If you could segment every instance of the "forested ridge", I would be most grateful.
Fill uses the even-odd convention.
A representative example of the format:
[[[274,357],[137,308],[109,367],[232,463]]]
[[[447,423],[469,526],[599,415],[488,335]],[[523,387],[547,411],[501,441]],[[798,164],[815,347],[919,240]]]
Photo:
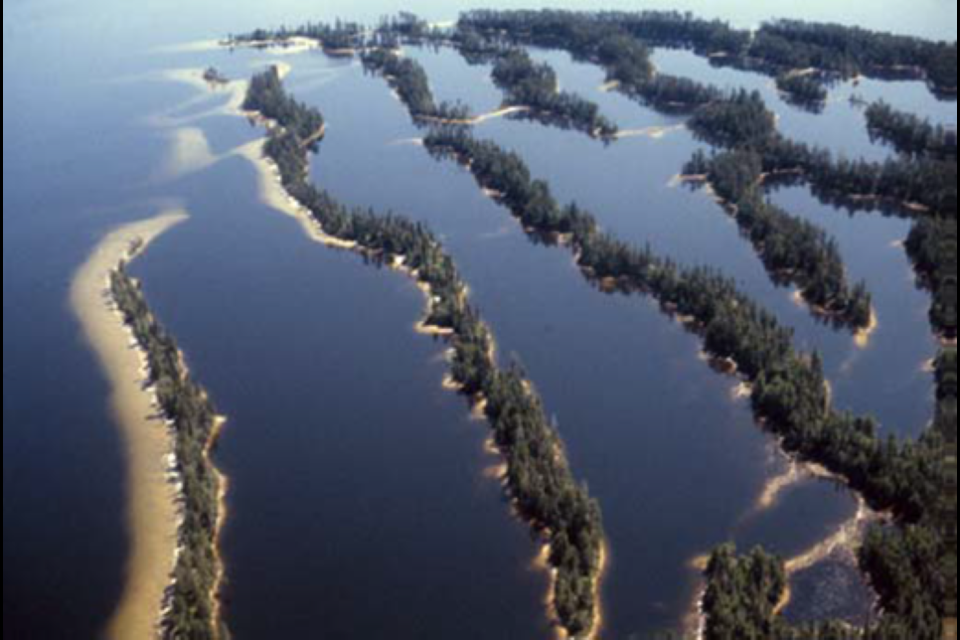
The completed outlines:
[[[779,284],[793,284],[799,287],[804,299],[822,316],[855,330],[868,328],[872,319],[871,298],[864,283],[849,285],[835,241],[819,228],[767,202],[760,190],[762,168],[754,161],[739,166],[740,155],[725,154],[708,162],[703,156],[696,157],[685,173],[704,174],[725,201],[743,231],[751,240],[774,281]],[[760,144],[775,134],[774,116],[767,112],[759,95],[741,91],[732,93],[722,101],[698,109],[693,128],[719,147],[736,147],[749,143]],[[556,95],[556,79],[550,67],[534,64],[526,53],[510,49],[497,54],[493,74],[495,83],[526,95]],[[616,130],[613,125],[597,124],[596,110],[586,109],[593,116],[583,121],[612,137]],[[426,88],[428,82],[421,66],[410,60],[404,60],[413,75],[421,79],[417,84]],[[746,181],[724,180],[732,174],[725,167],[740,175],[754,167],[753,172]],[[518,97],[516,103],[543,104],[543,100],[535,98],[528,100]],[[737,119],[729,117],[730,110],[751,110]],[[414,119],[418,116],[417,108],[411,101],[404,100]],[[375,55],[388,57],[394,54],[378,50]],[[432,119],[424,124],[440,124],[444,119]],[[756,153],[748,159],[760,159]]]
[[[455,43],[463,49],[464,43],[474,43],[487,41],[491,43],[479,49],[495,51],[512,45],[532,45],[566,50],[576,58],[598,64],[606,70],[608,80],[617,83],[618,90],[642,102],[663,110],[682,113],[691,111],[719,97],[719,91],[687,79],[657,73],[651,61],[649,48],[615,21],[589,20],[584,14],[554,11],[501,14],[503,19],[492,18],[493,12],[470,12],[461,16]],[[533,24],[522,24],[523,18],[529,18]],[[514,17],[522,23],[514,22]]]
[[[481,186],[492,190],[530,232],[542,238],[567,242],[575,252],[578,265],[590,279],[627,293],[635,291],[654,296],[667,311],[691,318],[695,330],[702,336],[705,350],[715,358],[733,361],[739,374],[752,384],[751,403],[757,421],[780,439],[781,448],[798,459],[822,465],[863,496],[873,510],[891,513],[899,526],[886,530],[889,537],[871,536],[861,553],[861,565],[873,583],[888,585],[882,593],[892,602],[876,629],[854,631],[833,620],[804,627],[789,627],[763,602],[778,601],[783,593],[769,593],[768,599],[755,600],[756,591],[768,592],[776,586],[761,576],[783,574],[782,562],[762,553],[742,571],[728,561],[732,554],[722,548],[708,575],[711,597],[705,604],[709,638],[825,638],[844,637],[897,638],[897,629],[912,628],[928,634],[942,611],[935,592],[919,592],[916,582],[891,582],[887,574],[902,575],[904,562],[921,564],[929,555],[910,538],[903,542],[899,536],[913,528],[937,536],[929,521],[929,505],[936,502],[942,483],[942,438],[938,432],[928,431],[916,442],[880,437],[875,421],[832,409],[819,355],[794,351],[791,331],[781,326],[775,317],[738,291],[733,282],[708,268],[680,268],[668,259],[656,257],[650,248],[636,249],[600,231],[593,216],[574,204],[561,207],[551,196],[548,184],[532,179],[521,159],[488,141],[478,141],[465,131],[452,128],[434,131],[424,142],[434,155],[455,157],[473,173]],[[936,566],[925,564],[926,575],[936,575]],[[911,608],[902,602],[923,602],[923,607]],[[731,572],[741,578],[725,579]]]
[[[933,125],[929,121],[912,114],[896,110],[885,102],[881,101],[870,105],[866,111],[868,129],[873,139],[885,141],[894,147],[899,153],[915,157],[930,157],[941,160],[952,159],[955,163],[957,156],[957,134],[955,128],[949,129],[941,125]]]
[[[174,339],[159,323],[149,308],[139,284],[127,274],[125,266],[122,262],[110,277],[111,297],[147,358],[147,383],[155,391],[161,412],[172,425],[177,479],[181,486],[179,510],[182,519],[178,533],[178,551],[171,584],[164,597],[164,613],[159,634],[165,639],[226,640],[229,635],[222,620],[216,617],[216,586],[221,569],[216,540],[220,507],[221,478],[209,460],[208,453],[216,437],[216,412],[206,392],[192,378],[186,369]]]
[[[567,91],[560,91],[556,75],[552,68],[544,63],[535,63],[524,49],[512,49],[497,58],[492,74],[494,83],[506,93],[505,106],[522,106],[529,107],[534,117],[566,127],[581,130],[592,136],[606,139],[614,137],[618,131],[617,126],[602,115],[597,104]]]
[[[815,73],[805,73],[793,71],[780,74],[775,77],[776,85],[789,103],[816,113],[821,112],[825,106],[828,98],[828,91],[819,75]]]
[[[815,194],[822,199],[855,210],[888,209],[906,217],[947,210],[956,199],[956,160],[935,158],[926,156],[891,158],[881,163],[848,159],[826,150],[788,139],[776,130],[774,117],[757,92],[742,91],[731,93],[727,99],[712,103],[697,111],[688,122],[690,129],[704,141],[724,149],[748,149],[761,156],[763,173],[775,179],[783,175],[789,180],[800,179],[810,184]]]
[[[816,110],[832,80],[857,76],[927,78],[939,93],[956,93],[956,46],[844,27],[783,21],[763,25],[754,38],[717,21],[710,22],[675,13],[624,14],[553,11],[464,13],[453,33],[416,29],[416,39],[452,42],[468,60],[500,64],[504,91],[530,80],[532,88],[549,88],[550,77],[515,54],[518,44],[559,48],[604,67],[621,91],[660,110],[690,113],[690,129],[720,152],[693,158],[685,172],[704,175],[725,202],[773,275],[797,285],[809,302],[862,327],[869,321],[870,298],[862,284],[847,286],[835,243],[815,226],[789,215],[764,199],[761,186],[783,180],[806,180],[818,197],[854,210],[882,209],[917,219],[906,248],[934,295],[930,320],[942,338],[955,340],[956,271],[944,273],[936,245],[951,217],[955,239],[956,180],[955,133],[951,150],[948,132],[879,104],[866,111],[871,134],[894,145],[902,156],[880,163],[851,160],[778,134],[773,116],[756,93],[726,92],[688,80],[658,74],[650,62],[648,46],[685,46],[716,62],[769,73],[792,98]],[[729,545],[719,548],[710,560],[704,609],[708,639],[747,638],[811,639],[815,638],[928,639],[939,637],[945,590],[939,562],[948,550],[936,519],[944,479],[942,431],[928,430],[917,440],[880,436],[875,421],[832,408],[819,356],[796,351],[789,328],[736,289],[735,283],[708,267],[684,268],[646,248],[632,247],[600,229],[594,216],[574,203],[560,205],[545,181],[534,179],[521,158],[456,126],[437,126],[425,137],[425,146],[436,158],[451,157],[469,168],[481,186],[491,191],[538,240],[570,246],[584,275],[603,289],[650,295],[702,337],[706,352],[732,365],[751,386],[751,405],[758,422],[779,438],[783,449],[801,460],[819,463],[859,493],[873,510],[890,514],[892,523],[871,529],[858,553],[860,565],[879,597],[878,620],[862,629],[831,620],[804,626],[789,626],[776,612],[786,584],[783,562],[759,549],[741,559]],[[956,354],[948,343],[935,363],[939,398],[954,397],[953,429],[955,434]],[[486,342],[480,339],[472,356],[454,359],[454,376],[468,390],[486,391],[481,382],[456,369],[474,360]],[[284,155],[301,152],[294,141],[285,144],[271,136],[277,163],[298,164]]]
[[[788,20],[767,21],[754,33],[733,28],[723,21],[700,19],[689,13],[662,11],[629,12],[607,11],[594,12],[555,10],[514,11],[479,10],[462,13],[458,27],[494,39],[508,39],[517,43],[564,47],[581,47],[583,35],[595,31],[620,31],[650,46],[681,47],[710,58],[713,63],[757,71],[776,77],[792,71],[817,69],[825,80],[850,78],[861,75],[883,79],[898,78],[925,79],[938,94],[956,95],[956,43],[939,42],[839,25]]]
[[[915,222],[905,243],[906,249],[917,273],[920,285],[933,294],[930,312],[930,321],[936,333],[948,340],[956,340],[956,317],[957,275],[956,271],[957,257],[956,243],[957,231],[955,210],[952,218],[923,218]],[[942,251],[946,241],[947,257],[942,260]]]
[[[365,69],[384,76],[395,90],[415,121],[426,119],[432,119],[456,121],[468,119],[471,115],[469,108],[464,105],[446,103],[436,104],[426,75],[421,65],[410,59],[398,56],[394,51],[385,48],[377,47],[363,51],[362,60]]]
[[[863,281],[849,286],[837,243],[819,227],[803,219],[794,216],[768,201],[762,190],[762,160],[758,154],[748,151],[733,151],[708,157],[699,152],[684,169],[684,174],[704,176],[742,231],[752,243],[775,283],[796,285],[805,301],[835,322],[856,329],[864,329],[872,323],[872,299]]]
[[[453,352],[451,376],[465,394],[481,407],[491,426],[495,442],[507,462],[506,486],[522,517],[550,543],[549,564],[556,570],[552,598],[558,623],[574,637],[588,637],[596,623],[604,537],[599,506],[590,496],[585,486],[577,483],[568,464],[561,441],[538,396],[520,368],[501,369],[495,359],[492,334],[475,307],[467,302],[466,287],[449,255],[445,253],[439,241],[423,224],[395,215],[380,216],[368,209],[351,209],[337,202],[330,194],[315,187],[308,178],[308,157],[296,128],[288,129],[283,119],[277,119],[279,126],[272,127],[263,152],[278,165],[285,190],[307,210],[325,233],[344,241],[355,242],[360,251],[382,264],[401,264],[422,284],[429,288],[431,303],[424,325],[447,331]],[[268,83],[256,82],[249,85],[252,95]]]
[[[929,451],[926,446],[903,443],[891,446],[879,440],[873,420],[836,412],[830,409],[819,356],[797,353],[792,346],[792,331],[782,326],[775,317],[740,292],[732,281],[708,267],[684,268],[654,254],[651,247],[635,248],[600,230],[595,217],[574,203],[562,207],[553,197],[546,181],[532,179],[523,159],[491,142],[478,140],[461,128],[438,128],[425,138],[425,147],[437,157],[453,157],[470,170],[482,187],[491,190],[528,231],[542,238],[564,240],[576,254],[579,267],[593,280],[626,291],[645,292],[679,315],[692,317],[709,353],[715,357],[735,361],[738,372],[754,385],[752,399],[757,418],[783,439],[783,447],[804,459],[817,462],[849,481],[855,489],[864,493],[877,510],[893,510],[910,519],[919,515],[925,498],[933,490],[929,476]]]

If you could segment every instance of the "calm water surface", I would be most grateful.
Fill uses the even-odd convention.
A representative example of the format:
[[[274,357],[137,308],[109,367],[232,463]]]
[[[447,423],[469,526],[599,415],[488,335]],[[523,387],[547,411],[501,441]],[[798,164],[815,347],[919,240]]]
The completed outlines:
[[[441,389],[443,345],[412,332],[423,303],[408,280],[306,241],[295,224],[258,203],[252,168],[227,156],[206,170],[171,182],[159,179],[175,129],[156,127],[151,115],[171,113],[201,131],[216,158],[260,134],[243,121],[211,112],[226,96],[201,97],[193,87],[162,81],[160,71],[216,65],[233,77],[245,77],[274,58],[243,52],[175,53],[160,47],[266,26],[342,16],[370,21],[399,8],[376,2],[185,3],[67,3],[56,0],[21,0],[4,4],[3,410],[4,638],[97,638],[121,593],[125,553],[123,451],[106,407],[108,389],[65,304],[71,275],[109,228],[181,204],[193,219],[162,238],[135,267],[155,308],[189,355],[191,367],[230,419],[217,459],[231,479],[230,517],[223,545],[230,581],[225,593],[227,619],[237,638],[298,637],[542,638],[548,635],[542,607],[546,578],[529,567],[537,549],[483,471],[495,461],[482,452],[487,425],[469,420],[464,402]],[[642,299],[602,295],[583,281],[565,252],[530,244],[504,210],[481,195],[469,174],[402,141],[419,135],[380,79],[365,77],[357,66],[301,55],[289,82],[300,97],[323,108],[331,132],[314,164],[314,178],[346,202],[394,209],[427,222],[444,238],[499,339],[501,359],[522,362],[556,418],[575,471],[602,502],[614,557],[604,591],[608,638],[638,638],[678,625],[694,596],[697,578],[688,561],[725,539],[764,544],[786,555],[802,552],[850,514],[850,498],[819,482],[801,485],[771,511],[745,519],[766,480],[781,465],[744,404],[730,400],[732,381],[712,373],[698,358],[699,343]],[[714,263],[796,329],[799,346],[823,350],[840,405],[878,415],[891,429],[914,434],[930,414],[930,379],[919,367],[933,352],[924,316],[928,299],[914,288],[903,251],[890,245],[909,231],[904,222],[872,216],[846,217],[796,187],[771,194],[776,202],[823,225],[838,238],[851,275],[868,279],[882,323],[869,350],[855,351],[848,336],[819,325],[770,283],[752,250],[709,199],[666,184],[699,145],[682,131],[658,140],[636,137],[607,148],[578,134],[499,120],[480,132],[518,151],[563,201],[575,199],[595,211],[605,227],[686,263]],[[891,151],[868,141],[850,92],[956,124],[956,104],[935,102],[918,83],[875,83],[838,87],[826,114],[817,120],[779,101],[765,77],[712,68],[683,52],[657,52],[658,67],[720,85],[761,89],[790,136],[879,160]],[[929,0],[919,5],[852,3],[764,3],[656,3],[725,17],[745,28],[773,15],[828,19],[955,40],[956,7]],[[462,98],[480,112],[501,101],[484,67],[468,68],[454,53],[411,52],[426,65],[439,98]],[[552,52],[536,52],[556,66],[564,87],[590,95],[625,129],[677,123],[615,95],[599,93],[602,72]],[[449,19],[472,4],[414,1],[403,6],[431,19]],[[630,2],[590,3],[576,7],[634,8]]]

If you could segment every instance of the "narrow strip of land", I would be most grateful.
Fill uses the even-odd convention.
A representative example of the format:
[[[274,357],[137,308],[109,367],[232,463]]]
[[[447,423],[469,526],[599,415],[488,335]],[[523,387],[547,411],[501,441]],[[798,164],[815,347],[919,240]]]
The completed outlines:
[[[171,211],[154,218],[116,228],[100,243],[74,277],[70,295],[72,309],[81,326],[87,342],[96,355],[111,388],[110,406],[124,444],[127,470],[127,523],[130,548],[125,574],[125,584],[120,602],[111,619],[105,635],[114,640],[146,640],[156,638],[163,600],[175,563],[179,519],[176,487],[170,482],[170,467],[174,444],[169,426],[160,415],[155,392],[146,386],[146,356],[136,343],[110,296],[109,285],[110,274],[122,263],[144,249],[151,241],[188,217],[183,211]]]

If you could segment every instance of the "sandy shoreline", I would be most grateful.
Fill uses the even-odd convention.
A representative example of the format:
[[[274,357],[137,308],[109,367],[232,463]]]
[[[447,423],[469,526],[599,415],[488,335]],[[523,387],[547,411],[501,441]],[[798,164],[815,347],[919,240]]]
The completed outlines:
[[[151,219],[122,226],[113,231],[100,243],[74,277],[69,301],[89,345],[96,355],[111,387],[110,398],[111,411],[120,431],[126,453],[127,497],[127,522],[130,550],[125,571],[125,584],[120,601],[105,632],[106,637],[118,640],[152,639],[156,637],[164,594],[169,584],[177,552],[180,515],[177,507],[178,489],[171,481],[170,470],[175,441],[169,426],[159,414],[155,393],[144,385],[146,377],[146,359],[109,296],[109,274],[124,260],[131,258],[132,242],[143,241],[137,252],[170,228],[186,220],[187,214],[181,211],[171,211]]]
[[[297,220],[307,236],[316,242],[332,248],[367,253],[357,242],[343,240],[327,234],[309,210],[287,192],[283,185],[279,170],[275,163],[262,152],[265,139],[258,139],[238,149],[233,153],[246,159],[257,169],[260,196],[263,203]],[[450,329],[427,324],[437,298],[428,283],[420,282],[417,272],[405,264],[406,256],[396,256],[386,266],[411,278],[425,298],[426,307],[422,316],[414,325],[414,331],[422,335],[450,337],[454,332]],[[596,605],[592,631],[584,640],[594,640],[598,635],[603,623],[602,604],[600,596],[601,585],[608,566],[609,552],[605,541],[600,551],[600,567],[593,583]],[[255,121],[270,130],[278,124],[256,112],[245,112],[238,108],[236,114]],[[527,109],[523,107],[511,107],[476,118],[474,124]],[[471,400],[471,417],[480,417],[487,400],[481,396],[473,396]],[[459,393],[463,389],[448,372],[441,383],[445,390]],[[548,568],[550,576],[549,611],[556,618],[556,612],[552,604],[556,583],[556,571]],[[486,450],[499,458],[502,464],[506,466],[506,458],[491,440]],[[490,359],[496,362],[496,343],[491,335]],[[527,393],[534,393],[529,381],[525,386]],[[558,627],[558,637],[566,637],[564,630]],[[470,293],[466,289],[462,294],[465,298]],[[322,139],[322,130],[317,139]]]
[[[363,251],[357,243],[344,241],[325,233],[320,225],[312,216],[309,211],[287,193],[282,184],[279,173],[274,163],[262,153],[263,140],[257,140],[237,150],[237,154],[249,160],[258,171],[260,195],[263,203],[297,220],[308,237],[323,245],[344,250]],[[451,330],[426,324],[435,298],[430,287],[417,279],[416,274],[405,265],[403,256],[386,266],[410,277],[425,297],[426,309],[422,317],[414,326],[415,332],[422,335],[447,337],[453,334]],[[601,555],[601,569],[594,586],[599,595],[600,585],[606,569],[608,553],[605,545]],[[447,391],[460,392],[461,388],[448,373],[443,379],[442,386]],[[596,637],[602,624],[601,602],[598,595],[595,627],[589,639]],[[556,581],[555,572],[545,567],[550,573],[551,586],[548,593],[551,614],[555,615],[552,606],[552,598]],[[497,456],[505,466],[507,460],[495,445],[488,445],[488,453]],[[471,416],[478,417],[478,410],[485,402],[483,398],[474,398]]]
[[[273,162],[262,154],[264,140],[258,139],[235,150],[236,155],[248,159],[257,171],[260,198],[264,204],[297,220],[303,230],[310,239],[327,246],[347,250],[355,250],[358,244],[339,239],[324,232],[319,224],[312,216],[309,211],[287,193],[281,183],[278,169]]]
[[[472,126],[476,126],[488,121],[505,117],[514,114],[527,112],[531,111],[530,107],[518,105],[516,106],[507,106],[491,112],[464,119],[446,119],[433,116],[418,116],[419,121],[442,124]],[[393,90],[396,98],[400,100],[399,95]]]
[[[661,139],[671,133],[681,131],[687,129],[685,124],[665,126],[653,126],[640,129],[626,129],[620,131],[612,137],[616,139],[634,138],[638,137],[656,140]]]

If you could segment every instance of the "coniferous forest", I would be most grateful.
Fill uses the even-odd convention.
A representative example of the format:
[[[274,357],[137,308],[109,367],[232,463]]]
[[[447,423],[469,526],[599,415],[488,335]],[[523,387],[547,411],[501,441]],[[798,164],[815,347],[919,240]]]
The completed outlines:
[[[951,636],[956,614],[957,56],[955,2],[871,0],[825,3],[703,2],[700,15],[677,3],[603,10],[601,4],[496,2],[461,12],[444,3],[411,5],[421,16],[387,3],[233,3],[228,12],[205,3],[4,2],[4,639],[210,640],[290,638],[460,640],[938,640]]]
[[[408,14],[369,30],[350,23],[256,32],[230,41],[258,44],[298,37],[315,38],[329,50],[358,52],[367,71],[384,77],[418,126],[426,129],[422,144],[435,159],[458,162],[539,243],[570,250],[580,274],[601,291],[649,297],[699,337],[708,356],[747,383],[753,418],[793,460],[820,466],[887,519],[869,529],[858,551],[859,566],[877,596],[877,619],[859,628],[833,619],[790,625],[779,611],[790,582],[783,560],[758,548],[743,556],[729,543],[714,549],[704,574],[703,612],[706,638],[936,638],[948,591],[939,565],[951,548],[939,524],[945,483],[944,446],[955,426],[956,350],[956,138],[953,132],[878,102],[863,114],[871,138],[891,146],[897,154],[882,163],[847,158],[784,136],[760,93],[721,89],[657,71],[649,56],[653,47],[684,48],[711,59],[711,63],[769,75],[789,103],[816,113],[823,109],[834,83],[857,77],[923,79],[938,96],[956,94],[956,46],[838,26],[784,21],[765,23],[753,36],[726,24],[677,13],[546,11],[469,11],[451,28],[432,27]],[[795,286],[810,307],[839,326],[858,331],[873,325],[872,297],[864,282],[850,283],[837,242],[821,228],[771,203],[766,190],[779,184],[805,183],[820,200],[858,212],[878,211],[912,220],[913,230],[905,245],[921,286],[931,292],[930,327],[944,345],[934,367],[940,410],[934,425],[915,439],[883,435],[875,419],[835,408],[820,353],[798,349],[791,329],[741,290],[735,281],[709,266],[682,267],[650,245],[633,246],[600,226],[598,216],[575,203],[560,204],[547,181],[534,177],[521,156],[475,134],[476,120],[464,104],[436,103],[425,70],[400,52],[405,45],[453,46],[470,64],[486,64],[512,115],[583,132],[616,144],[617,128],[592,101],[560,89],[554,69],[533,59],[525,47],[559,49],[603,69],[610,87],[651,109],[687,118],[686,127],[713,151],[699,151],[682,169],[688,183],[709,185],[723,210],[733,218],[776,284]],[[308,178],[309,153],[319,151],[325,125],[320,110],[294,100],[285,91],[275,68],[252,79],[244,108],[263,117],[269,129],[263,152],[277,167],[284,188],[325,234],[351,244],[370,261],[403,267],[431,294],[424,324],[446,335],[452,348],[451,379],[488,419],[496,446],[507,461],[506,487],[521,517],[546,540],[554,576],[551,601],[557,624],[577,638],[596,632],[605,543],[599,505],[574,477],[558,433],[521,366],[502,367],[495,356],[493,334],[467,296],[467,286],[438,239],[424,225],[396,215],[346,207]]]
[[[216,550],[222,480],[207,456],[216,438],[216,412],[205,390],[194,381],[184,366],[182,356],[173,338],[159,323],[149,308],[140,286],[127,272],[125,264],[121,264],[110,276],[110,295],[147,359],[147,384],[155,390],[160,410],[172,426],[176,472],[182,499],[177,558],[172,583],[165,595],[165,614],[161,622],[162,637],[169,640],[184,638],[208,640],[229,638],[229,633],[214,613],[218,595],[215,591],[222,567]]]
[[[370,210],[349,209],[310,182],[307,173],[308,156],[297,130],[285,125],[319,117],[319,111],[301,105],[298,111],[311,111],[315,113],[289,114],[275,120],[263,152],[278,166],[285,190],[305,209],[324,232],[343,241],[354,242],[363,254],[383,264],[393,265],[399,258],[417,281],[428,288],[431,300],[424,325],[448,332],[453,353],[451,375],[463,394],[482,407],[491,427],[495,444],[507,462],[506,486],[521,515],[549,543],[549,564],[556,571],[552,599],[558,624],[574,637],[592,632],[598,613],[598,586],[601,575],[604,538],[600,509],[583,485],[577,483],[563,452],[563,446],[538,397],[521,369],[516,366],[502,368],[495,359],[493,337],[477,311],[467,300],[466,288],[452,261],[433,234],[421,224],[396,215],[380,216]],[[256,104],[264,99],[260,94],[271,82],[253,81],[247,104]],[[263,75],[276,76],[275,68]]]
[[[788,585],[782,560],[758,549],[742,557],[728,544],[713,553],[705,574],[708,586],[703,603],[707,638],[862,638],[937,637],[945,593],[938,562],[949,550],[938,524],[945,431],[929,428],[916,440],[881,436],[875,420],[833,408],[820,354],[798,351],[789,328],[738,290],[736,283],[708,267],[683,268],[649,246],[633,247],[601,229],[594,214],[573,203],[559,204],[546,181],[534,177],[521,157],[473,134],[464,109],[450,117],[434,105],[425,71],[415,62],[392,52],[405,43],[455,47],[470,64],[491,64],[492,81],[505,93],[505,105],[527,107],[527,116],[611,138],[617,129],[592,104],[558,90],[554,71],[533,60],[523,47],[559,49],[603,68],[612,87],[656,110],[689,115],[688,128],[715,151],[695,155],[683,170],[688,179],[707,183],[758,253],[774,282],[796,286],[809,305],[838,324],[861,330],[872,323],[871,296],[864,283],[849,283],[837,243],[820,228],[770,203],[764,190],[778,184],[807,183],[819,199],[855,211],[879,211],[915,221],[906,246],[921,284],[932,292],[931,329],[946,340],[955,339],[956,134],[880,103],[867,108],[865,125],[874,139],[891,145],[899,155],[881,163],[849,159],[783,136],[759,93],[723,90],[657,72],[649,57],[652,46],[687,48],[717,63],[770,75],[789,101],[814,112],[821,110],[833,82],[857,76],[924,79],[938,95],[955,93],[955,46],[849,28],[786,21],[764,24],[753,38],[719,21],[703,21],[684,14],[544,11],[477,11],[463,14],[454,29],[434,30],[414,20],[382,25],[363,54],[367,68],[386,77],[416,121],[428,128],[423,144],[434,157],[458,162],[539,242],[570,249],[583,276],[603,290],[654,297],[665,313],[685,318],[713,359],[725,362],[751,385],[751,405],[757,421],[796,459],[821,465],[891,521],[871,528],[859,551],[859,565],[879,597],[879,620],[861,628],[830,620],[802,625],[788,625],[777,611]],[[524,405],[522,371],[492,374],[484,363],[489,334],[470,308],[452,303],[464,286],[440,280],[430,286],[455,293],[439,297],[443,326],[454,330],[454,377],[467,393],[483,394],[499,444],[509,458],[517,439],[499,430],[501,374],[514,390],[505,395]],[[356,240],[368,251],[410,256],[380,235],[359,231],[374,220],[373,214],[347,213],[302,180],[306,160],[289,132],[273,130],[266,151],[280,165],[286,186],[333,236]],[[553,565],[579,568],[559,575],[557,616],[575,634],[590,630],[586,577],[597,570],[596,545],[573,545],[581,551],[567,553],[569,535],[551,544]],[[936,362],[938,398],[955,397],[955,347],[948,342]],[[522,512],[547,528],[561,515],[532,501]],[[511,491],[522,506],[530,475],[511,472]],[[952,268],[944,274],[944,241],[952,230]],[[535,448],[563,448],[547,428]],[[576,512],[597,514],[596,505],[570,496]],[[464,335],[475,337],[470,348],[460,345]],[[539,470],[541,480],[554,472]]]

